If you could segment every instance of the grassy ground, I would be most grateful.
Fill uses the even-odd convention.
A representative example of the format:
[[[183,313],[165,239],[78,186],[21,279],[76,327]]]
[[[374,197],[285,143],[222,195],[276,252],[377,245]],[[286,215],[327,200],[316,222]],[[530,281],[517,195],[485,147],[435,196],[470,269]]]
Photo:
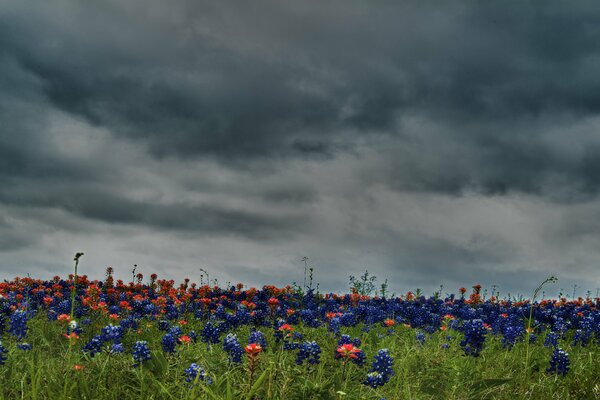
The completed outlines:
[[[16,346],[18,342],[8,334],[3,335],[2,342],[7,351],[5,364],[0,367],[0,398],[5,399],[248,399],[542,399],[600,399],[600,346],[595,342],[585,347],[571,345],[572,340],[568,335],[559,345],[569,353],[570,369],[566,377],[546,372],[552,350],[543,346],[543,334],[530,347],[529,367],[525,368],[527,347],[525,342],[519,342],[510,350],[503,348],[499,338],[489,334],[480,357],[465,356],[459,344],[463,334],[452,330],[427,335],[423,345],[415,338],[416,330],[397,324],[390,329],[376,324],[366,333],[361,325],[350,328],[342,328],[342,332],[362,339],[361,348],[368,358],[363,368],[334,358],[337,340],[326,327],[310,328],[300,324],[293,327],[308,340],[315,340],[322,348],[321,363],[315,366],[295,365],[296,352],[282,349],[281,344],[277,345],[271,328],[263,328],[269,346],[260,354],[257,370],[250,381],[246,360],[241,364],[231,364],[220,343],[210,346],[201,342],[177,345],[175,354],[163,353],[160,342],[164,332],[159,331],[155,321],[142,320],[138,330],[129,331],[123,338],[125,353],[115,354],[104,351],[91,358],[82,352],[82,345],[109,323],[106,315],[96,317],[72,347],[63,336],[65,326],[40,314],[28,321],[29,331],[25,340],[32,345],[32,350],[20,350]],[[394,360],[394,374],[385,386],[374,389],[362,384],[376,353],[380,348],[388,348]],[[131,352],[133,342],[146,339],[152,350],[151,359],[134,368]],[[214,381],[210,384],[202,381],[186,383],[184,371],[193,362],[199,364]],[[188,315],[185,330],[201,331],[204,323]],[[246,344],[249,328],[244,326],[236,332],[242,346]],[[75,365],[83,366],[80,370],[74,370]],[[441,347],[445,343],[450,343],[448,348]]]

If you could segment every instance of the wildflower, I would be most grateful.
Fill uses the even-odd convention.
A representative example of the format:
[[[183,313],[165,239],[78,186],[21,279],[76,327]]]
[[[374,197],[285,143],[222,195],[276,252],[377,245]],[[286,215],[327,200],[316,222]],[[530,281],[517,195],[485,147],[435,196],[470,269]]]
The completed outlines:
[[[132,352],[135,363],[134,366],[139,365],[145,361],[150,359],[151,357],[150,353],[150,349],[146,341],[136,341],[136,343],[134,344]]]
[[[378,352],[372,365],[371,369],[366,379],[363,383],[364,384],[374,388],[382,386],[390,380],[390,376],[394,374],[392,367],[393,367],[393,360],[389,353],[389,349],[382,349],[378,351]]]
[[[246,353],[250,359],[257,358],[262,351],[262,347],[258,344],[254,343],[249,343],[244,349]]]
[[[355,359],[358,357],[358,352],[359,354],[361,350],[353,345],[354,344],[347,343],[349,344],[344,344],[338,347],[336,351],[337,353],[338,358]]]
[[[163,351],[167,353],[172,353],[175,351],[175,347],[177,342],[177,340],[176,336],[171,333],[166,333],[163,337],[161,341]]]
[[[252,381],[253,376],[257,366],[258,362],[259,355],[262,351],[262,347],[258,344],[254,343],[250,343],[245,347],[245,351],[248,357],[248,368],[250,375],[250,381]]]
[[[124,346],[120,343],[114,343],[111,347],[110,353],[123,353],[124,351]]]
[[[8,353],[8,351],[3,345],[1,341],[0,342],[0,365],[4,365],[5,362],[7,358],[5,354],[6,353]]]
[[[476,319],[467,321],[463,324],[464,334],[464,339],[460,343],[461,346],[466,355],[470,355],[476,357],[478,356],[482,349],[485,341],[485,337],[487,330],[484,325],[483,321],[480,319]]]
[[[204,327],[201,333],[201,337],[203,342],[210,344],[215,344],[220,342],[220,329],[212,323],[208,322]]]
[[[549,369],[548,367],[547,372],[553,372],[559,375],[566,375],[569,369],[569,363],[570,365],[569,357],[567,352],[557,347],[554,351],[551,357]]]
[[[84,369],[84,366],[79,364],[75,364],[73,367],[73,370],[76,371],[80,371]]]
[[[115,343],[120,343],[121,340],[124,332],[122,327],[119,325],[114,325],[110,324],[102,328],[102,332],[103,338],[106,342],[111,340]]]
[[[190,344],[192,340],[189,336],[185,335],[183,335],[178,338],[179,343]]]
[[[299,346],[299,350],[296,359],[296,364],[301,365],[305,359],[309,364],[316,364],[320,363],[320,357],[321,349],[319,345],[314,341],[310,342],[306,341]]]
[[[84,346],[83,351],[84,352],[89,354],[92,358],[94,357],[96,353],[100,353],[102,351],[102,347],[104,343],[103,339],[103,335],[96,335]]]
[[[338,341],[338,346],[340,346],[344,344],[352,344],[357,347],[359,347],[362,343],[361,339],[359,338],[351,338],[349,335],[343,334]]]
[[[392,319],[387,319],[385,320],[384,321],[384,325],[388,327],[390,327],[394,325],[395,323],[396,322]]]
[[[10,320],[10,326],[9,331],[19,339],[21,339],[26,336],[27,330],[27,313],[23,310],[17,310],[11,315]]]
[[[560,337],[558,333],[554,332],[549,332],[546,336],[544,343],[545,348],[546,347],[557,347],[558,345],[558,341]]]
[[[424,333],[419,331],[420,332],[417,332],[415,336],[417,341],[422,345],[424,345],[426,338]]]
[[[237,363],[241,363],[241,358],[244,351],[235,334],[229,333],[223,341],[223,350],[229,354],[229,358],[231,362]]]
[[[68,334],[66,333],[62,335],[69,340],[75,340],[79,339],[79,335],[77,333],[73,332],[72,332]]]
[[[61,314],[57,316],[57,321],[62,322],[69,322],[70,320],[70,316],[67,314]]]
[[[194,383],[198,381],[204,381],[210,384],[212,383],[212,379],[206,374],[205,370],[195,363],[191,363],[189,368],[185,369],[186,379],[187,383]]]
[[[261,331],[252,331],[249,336],[248,340],[248,344],[257,343],[262,349],[266,349],[267,345],[266,339],[264,335]]]

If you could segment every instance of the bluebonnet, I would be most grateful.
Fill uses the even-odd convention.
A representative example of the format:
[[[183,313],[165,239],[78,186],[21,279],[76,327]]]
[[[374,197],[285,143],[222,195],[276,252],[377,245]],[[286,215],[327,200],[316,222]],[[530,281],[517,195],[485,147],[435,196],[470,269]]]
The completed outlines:
[[[504,348],[508,348],[510,349],[514,346],[516,342],[522,340],[525,332],[524,328],[520,325],[507,325],[504,330],[504,334],[502,340],[502,344]]]
[[[27,343],[19,343],[18,345],[17,343],[17,348],[21,350],[27,351],[32,349],[32,348],[31,344]]]
[[[235,334],[230,333],[224,338],[223,343],[223,350],[229,354],[229,359],[233,362],[237,363],[241,363],[242,356],[244,351]]]
[[[311,342],[307,341],[298,346],[299,351],[298,351],[296,359],[296,364],[300,365],[306,360],[310,364],[316,364],[320,363],[320,359],[321,349],[315,340]]]
[[[199,380],[205,381],[210,384],[212,383],[212,379],[206,374],[205,370],[195,363],[191,363],[189,368],[185,369],[186,379],[187,383],[195,382]]]
[[[357,347],[361,347],[362,342],[360,338],[351,338],[350,335],[344,334],[338,340],[338,346],[340,346],[344,344],[352,344]]]
[[[182,330],[181,326],[173,326],[175,327],[171,327],[168,331],[168,333],[177,338],[178,337],[180,337],[183,333],[183,328]]]
[[[378,351],[370,371],[366,379],[363,383],[364,384],[374,388],[382,386],[390,380],[390,376],[394,374],[393,369],[393,359],[390,355],[388,349],[382,349]]]
[[[537,337],[534,333],[530,333],[529,338],[529,342],[531,343],[535,343],[537,341]]]
[[[557,347],[552,354],[550,362],[550,366],[547,370],[547,372],[553,372],[559,375],[566,375],[569,369],[569,357],[567,353],[563,350]]]
[[[169,321],[164,320],[160,320],[158,323],[158,329],[162,331],[167,331],[170,327]]]
[[[120,343],[124,332],[122,327],[119,325],[114,325],[110,324],[102,328],[102,334],[105,341],[111,341],[111,340],[115,343]]]
[[[220,329],[211,322],[207,322],[203,329],[201,333],[201,340],[206,343],[211,344],[216,344],[220,342]]]
[[[5,362],[7,358],[5,354],[6,353],[8,353],[8,351],[3,345],[1,341],[0,342],[0,365],[4,365]]]
[[[422,345],[425,343],[426,338],[424,333],[419,331],[420,332],[417,332],[415,336],[417,341]]]
[[[26,336],[27,330],[27,313],[23,310],[17,310],[11,315],[10,320],[10,324],[9,331],[19,339],[21,339]]]
[[[341,322],[339,317],[333,317],[329,322],[328,326],[328,330],[332,332],[337,335],[340,332]]]
[[[250,344],[254,343],[260,345],[264,351],[267,347],[267,344],[266,339],[264,335],[261,331],[257,331],[255,330],[250,333],[248,340],[248,344]]]
[[[460,342],[460,346],[462,347],[465,354],[476,357],[479,355],[482,350],[485,341],[485,337],[487,330],[484,325],[482,319],[473,319],[475,320],[465,321],[463,325],[464,333],[464,339]]]
[[[560,336],[558,333],[554,332],[549,332],[546,336],[544,343],[545,348],[546,347],[557,347]]]
[[[119,343],[114,343],[111,347],[110,353],[122,353],[124,352],[124,348],[123,344]]]
[[[94,357],[96,353],[100,353],[102,351],[102,347],[104,343],[103,336],[104,335],[96,335],[87,343],[86,344],[83,349],[83,352],[88,353],[92,358]]]
[[[164,352],[169,353],[174,353],[178,338],[171,333],[169,332],[164,335],[161,341],[162,348]]]
[[[136,341],[136,343],[134,344],[132,352],[135,363],[134,366],[140,364],[146,360],[149,360],[151,357],[150,353],[150,349],[146,341]]]

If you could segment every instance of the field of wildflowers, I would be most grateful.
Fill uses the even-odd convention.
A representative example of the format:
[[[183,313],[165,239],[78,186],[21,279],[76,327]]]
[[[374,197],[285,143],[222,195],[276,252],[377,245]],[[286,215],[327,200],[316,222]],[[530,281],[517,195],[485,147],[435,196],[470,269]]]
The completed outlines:
[[[311,289],[268,286],[244,289],[242,284],[225,288],[159,279],[153,274],[147,282],[140,273],[131,282],[115,281],[110,267],[104,281],[90,281],[85,275],[45,280],[18,278],[0,283],[0,398],[5,399],[449,399],[600,399],[600,298],[517,301],[482,296],[479,284],[469,293],[462,287],[457,295],[424,297],[410,293],[397,297],[369,297],[356,291],[343,295],[318,293]]]

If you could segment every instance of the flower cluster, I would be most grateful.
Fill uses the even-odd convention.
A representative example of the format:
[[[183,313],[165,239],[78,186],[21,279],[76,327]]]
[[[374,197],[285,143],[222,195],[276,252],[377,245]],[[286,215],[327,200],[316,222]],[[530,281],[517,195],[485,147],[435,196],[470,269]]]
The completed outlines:
[[[267,343],[266,339],[264,335],[261,331],[257,331],[255,330],[250,333],[248,340],[248,344],[252,344],[254,343],[260,345],[261,349],[266,349],[267,347]]]
[[[546,372],[555,373],[559,375],[566,375],[569,369],[570,362],[569,360],[569,356],[567,352],[559,348],[555,348],[550,360],[550,365]]]
[[[310,364],[314,365],[320,363],[320,359],[321,349],[315,340],[311,342],[307,341],[299,345],[296,360],[296,364],[300,365],[306,360]]]
[[[151,359],[150,349],[146,341],[136,341],[133,347],[132,353],[135,362],[134,365],[139,365],[145,361]]]
[[[198,381],[203,381],[209,383],[210,385],[213,381],[207,374],[204,369],[199,366],[199,365],[195,363],[191,363],[189,368],[185,369],[186,381],[189,383],[195,383]]]
[[[362,350],[356,347],[351,343],[346,343],[348,344],[343,344],[336,349],[335,358],[344,360],[344,363],[350,360],[356,364],[360,366],[364,365],[365,361],[365,355]]]
[[[461,346],[465,354],[476,357],[479,355],[483,348],[487,331],[486,327],[481,319],[476,319],[467,321],[463,324],[464,334],[464,339],[460,343]]]
[[[236,363],[241,363],[244,350],[238,340],[236,334],[230,333],[224,338],[223,343],[223,350],[227,352],[229,356],[229,361]]]
[[[390,355],[388,349],[382,349],[378,351],[370,371],[368,374],[366,380],[362,383],[374,388],[382,386],[390,380],[390,376],[394,374],[393,369],[393,359]]]

